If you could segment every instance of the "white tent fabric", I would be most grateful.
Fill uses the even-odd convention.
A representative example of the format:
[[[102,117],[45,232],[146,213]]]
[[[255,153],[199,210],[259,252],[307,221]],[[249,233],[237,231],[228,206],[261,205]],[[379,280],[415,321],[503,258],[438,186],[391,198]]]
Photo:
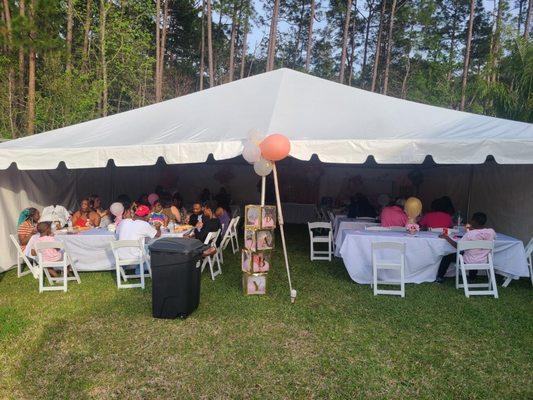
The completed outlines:
[[[160,156],[170,164],[204,162],[211,152],[216,160],[232,158],[240,154],[243,140],[251,129],[256,128],[265,133],[281,132],[292,140],[291,156],[308,161],[314,153],[324,162],[347,163],[364,163],[370,155],[379,163],[413,164],[422,162],[430,154],[436,163],[463,164],[483,163],[490,154],[501,164],[533,164],[533,125],[450,110],[389,97],[350,87],[287,69],[280,69],[164,102],[32,136],[0,144],[0,169],[6,169],[15,162],[19,170],[55,169],[62,160],[69,169],[105,167],[112,158],[116,166],[135,166],[154,165]]]
[[[198,192],[198,184],[216,191],[221,184],[212,178],[222,166],[204,162],[211,153],[216,160],[232,158],[241,154],[243,141],[252,128],[265,133],[282,132],[292,140],[292,157],[308,161],[314,153],[323,161],[348,164],[363,163],[372,155],[379,163],[402,164],[419,164],[430,154],[437,163],[463,165],[438,167],[427,171],[420,195],[426,205],[434,196],[449,195],[465,212],[466,196],[470,182],[472,188],[471,211],[488,211],[490,224],[499,231],[527,240],[533,232],[531,197],[533,193],[533,125],[449,110],[379,95],[285,69],[281,69],[150,106],[0,144],[0,201],[3,217],[0,221],[0,271],[10,268],[16,261],[14,248],[10,245],[8,235],[15,232],[19,211],[29,206],[42,207],[59,204],[72,208],[82,196],[98,192],[107,204],[122,192],[135,196],[150,189],[157,184],[168,184],[164,177],[178,178],[177,187],[190,202]],[[340,187],[355,174],[367,176],[366,193],[386,192],[394,179],[406,171],[383,173],[367,167],[347,166],[326,167],[323,175],[316,177],[312,166],[306,169],[314,196],[337,196]],[[232,168],[236,178],[226,184],[234,194],[243,192],[240,202],[258,201],[254,185],[258,181],[251,167],[243,165]],[[515,165],[504,166],[493,164],[475,166],[474,175],[466,164],[484,163],[489,154],[499,163]],[[292,180],[302,180],[302,175],[296,176],[293,167],[281,174],[281,182],[293,172]],[[190,164],[186,166],[156,164],[160,156],[169,164]]]

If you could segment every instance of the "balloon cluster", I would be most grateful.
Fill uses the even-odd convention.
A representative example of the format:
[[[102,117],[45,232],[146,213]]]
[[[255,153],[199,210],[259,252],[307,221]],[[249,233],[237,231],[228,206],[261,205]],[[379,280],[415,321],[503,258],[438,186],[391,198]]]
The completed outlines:
[[[278,134],[272,134],[263,139],[263,135],[257,130],[253,130],[249,133],[247,141],[245,141],[242,155],[245,160],[254,166],[254,171],[260,176],[266,176],[271,173],[273,166],[273,162],[279,161],[287,157],[290,151],[290,141],[284,135]]]

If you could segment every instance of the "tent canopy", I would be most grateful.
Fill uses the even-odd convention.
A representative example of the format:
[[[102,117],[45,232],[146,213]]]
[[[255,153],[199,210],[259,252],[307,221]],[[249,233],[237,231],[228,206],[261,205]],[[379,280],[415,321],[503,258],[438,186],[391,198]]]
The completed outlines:
[[[324,162],[347,163],[363,163],[372,155],[378,163],[419,164],[430,154],[436,163],[457,164],[482,164],[490,154],[500,164],[533,164],[533,124],[524,123],[461,112],[398,99],[358,89],[287,69],[279,69],[171,100],[0,144],[0,169],[6,169],[14,162],[19,170],[55,169],[63,161],[68,169],[105,167],[111,159],[116,166],[137,166],[154,165],[161,156],[168,164],[205,162],[210,153],[218,160],[232,158],[241,153],[243,140],[251,129],[255,128],[266,134],[279,132],[288,136],[292,143],[291,156],[308,161],[314,153]]]

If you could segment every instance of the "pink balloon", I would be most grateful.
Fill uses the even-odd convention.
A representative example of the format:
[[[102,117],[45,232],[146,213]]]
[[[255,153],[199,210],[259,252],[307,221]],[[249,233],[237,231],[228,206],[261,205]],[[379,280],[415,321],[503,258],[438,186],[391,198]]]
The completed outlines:
[[[260,144],[261,151],[263,158],[272,161],[279,161],[285,158],[289,155],[290,149],[291,147],[289,139],[285,136],[281,134],[273,134],[266,137]]]

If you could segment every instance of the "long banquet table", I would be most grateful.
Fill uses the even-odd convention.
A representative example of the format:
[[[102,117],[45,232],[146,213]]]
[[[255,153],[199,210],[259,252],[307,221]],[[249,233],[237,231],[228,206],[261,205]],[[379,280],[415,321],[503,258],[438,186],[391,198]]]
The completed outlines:
[[[73,263],[79,272],[115,270],[115,262],[110,243],[117,240],[115,233],[110,232],[104,229],[92,229],[75,234],[56,234],[55,238],[59,241],[63,242],[68,253]],[[30,239],[26,247],[25,254],[29,257],[37,234]],[[160,237],[182,237],[185,232],[180,233],[163,233]]]
[[[365,284],[372,283],[371,242],[393,241],[406,243],[406,260],[405,281],[411,283],[434,282],[441,259],[446,254],[454,253],[455,249],[445,240],[439,238],[437,233],[427,232],[419,232],[415,237],[405,232],[365,231],[350,230],[343,233],[345,237],[340,248],[340,253],[351,279],[358,283]],[[529,276],[528,268],[523,244],[520,240],[498,233],[496,237],[494,249],[494,263],[496,271],[503,273],[505,276],[515,278]],[[396,273],[392,271],[384,271],[379,273],[381,279],[394,279]],[[388,256],[384,252],[383,257]]]

